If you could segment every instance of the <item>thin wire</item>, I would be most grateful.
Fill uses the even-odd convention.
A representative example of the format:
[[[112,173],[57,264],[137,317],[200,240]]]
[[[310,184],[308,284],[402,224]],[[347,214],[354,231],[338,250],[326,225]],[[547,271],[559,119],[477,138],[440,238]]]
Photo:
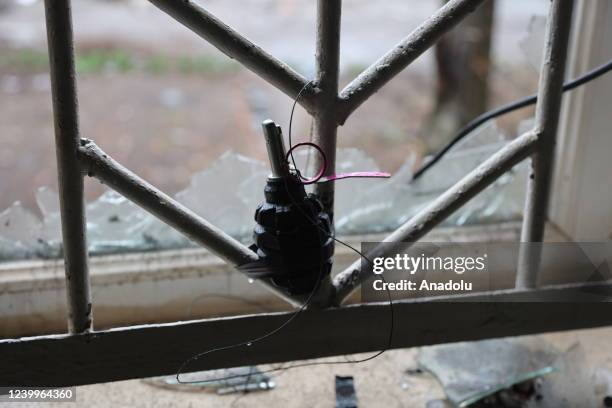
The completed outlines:
[[[290,145],[289,150],[285,159],[287,162],[289,157],[293,157],[293,151],[300,147],[310,147],[317,151],[321,158],[321,166],[317,174],[311,178],[306,177],[302,177],[298,169],[296,169],[296,173],[300,179],[302,185],[307,185],[314,184],[322,180],[327,168],[327,160],[325,155],[323,151],[319,146],[314,143],[310,142],[302,142],[294,145]]]
[[[195,354],[183,362],[177,371],[176,376],[177,383],[182,384],[206,383],[208,382],[225,381],[238,378],[247,377],[247,383],[245,386],[245,393],[252,374],[251,371],[247,374],[239,374],[212,379],[204,380],[184,381],[180,380],[180,375],[187,365],[207,355],[218,352],[246,346],[249,347],[254,343],[260,342],[276,334],[282,330],[300,315],[310,304],[319,288],[323,278],[324,262],[322,261],[316,284],[306,300],[288,319],[276,328],[258,337],[248,340],[226,346],[217,347]],[[390,323],[389,334],[386,346],[371,356],[357,360],[300,363],[284,367],[273,368],[259,372],[262,374],[288,370],[294,368],[321,365],[352,364],[367,362],[378,357],[391,348],[393,339],[395,317],[393,303],[389,289],[386,289],[389,303],[390,315]],[[374,263],[357,249],[335,237],[333,233],[331,234],[320,225],[320,220],[313,220],[300,206],[291,195],[285,178],[286,189],[291,200],[303,215],[316,227],[323,231],[328,237],[350,249],[372,264]],[[288,134],[290,156],[293,162],[296,172],[301,179],[303,179],[298,170],[292,152],[291,126],[296,105],[302,93],[314,81],[309,81],[298,93],[292,107],[290,115]],[[384,278],[381,274],[381,279],[386,283]]]
[[[363,359],[342,361],[321,362],[301,363],[284,367],[284,369],[288,369],[302,367],[317,365],[325,365],[357,363],[361,363],[375,359],[391,348],[393,339],[394,327],[394,309],[390,291],[386,287],[386,292],[388,297],[390,312],[390,324],[388,340],[386,346],[371,356],[367,357]],[[335,237],[335,233],[329,233],[326,229],[321,226],[321,220],[314,220],[302,209],[291,195],[285,179],[286,189],[291,200],[303,215],[315,226],[325,234],[329,238],[353,251],[371,264],[374,263],[369,259],[363,253],[347,243]],[[293,155],[294,147],[292,143],[292,121],[295,108],[301,94],[314,81],[309,81],[299,92],[293,104],[290,115],[288,130],[289,154],[293,162],[297,174],[302,180],[302,184],[305,184],[304,179],[297,168]],[[327,161],[324,153],[319,147],[318,150],[323,157],[323,162]],[[385,279],[381,274],[381,278],[385,284]],[[306,178],[306,183],[310,180]]]
[[[262,341],[278,333],[294,320],[311,302],[320,285],[323,275],[323,263],[316,284],[303,305],[284,322],[276,328],[258,337],[231,345],[213,348],[197,354],[184,361],[179,368],[176,375],[177,383],[181,384],[202,383],[227,380],[244,377],[248,377],[247,386],[253,373],[228,376],[216,379],[193,381],[180,381],[180,375],[188,364],[210,354],[217,352],[245,346],[249,347],[254,343]],[[491,119],[536,103],[538,95],[532,95],[482,114],[463,127],[456,136],[413,175],[413,181],[419,177],[436,163],[456,144],[469,133],[484,123]],[[285,367],[274,368],[260,373],[268,373],[288,370],[294,368],[318,365],[347,364],[361,363],[372,360],[380,356],[392,346],[394,327],[394,310],[391,295],[387,288],[390,313],[390,328],[387,346],[371,356],[357,360],[301,363]],[[563,92],[568,91],[599,77],[612,69],[612,61],[609,62],[568,83],[563,86]],[[295,108],[302,94],[314,81],[309,81],[298,93],[293,103],[290,115],[288,133],[290,156],[297,174],[302,180],[303,178],[296,164],[292,149],[292,124]],[[313,225],[320,229],[330,238],[355,252],[371,264],[372,262],[360,251],[329,233],[318,222],[311,219],[297,204],[296,207],[311,221]],[[291,200],[295,202],[289,193]]]
[[[417,179],[438,162],[439,162],[448,151],[471,132],[485,123],[490,120],[519,109],[535,104],[537,101],[537,94],[532,95],[507,104],[479,115],[459,130],[452,140],[434,155],[413,174],[412,182]],[[610,61],[563,85],[562,92],[569,91],[599,77],[612,70],[612,59]]]
[[[312,155],[312,151],[308,149],[306,156],[305,164],[304,168],[309,170],[310,166],[310,162]],[[308,142],[313,144],[313,135],[314,123],[311,117],[311,120],[309,130],[309,138]]]
[[[334,181],[347,178],[390,178],[390,173],[375,171],[364,171],[336,174],[326,175],[327,163],[327,159],[321,148],[312,141],[312,131],[313,127],[311,121],[310,134],[310,138],[309,142],[303,142],[293,145],[291,136],[292,134],[292,122],[296,105],[302,93],[314,82],[311,80],[302,87],[298,93],[293,103],[291,110],[288,129],[289,147],[287,154],[291,159],[295,172],[304,185]],[[314,148],[319,154],[321,158],[321,166],[317,175],[311,178],[304,177],[298,168],[295,161],[294,154],[294,150],[299,147],[305,147],[307,146]],[[311,150],[308,150],[305,169],[308,169],[309,161]]]
[[[311,85],[314,85],[314,81],[310,80],[301,88],[293,102],[290,114],[288,128],[288,134],[289,154],[291,158],[293,166],[300,180],[305,180],[298,168],[294,157],[293,152],[292,145],[293,147],[292,138],[292,125],[295,109],[297,104],[301,97],[303,92]],[[311,137],[312,135],[312,123],[311,125]],[[312,140],[309,141],[312,142]]]
[[[317,283],[305,302],[301,305],[299,309],[292,314],[287,320],[277,327],[261,336],[233,344],[214,348],[199,353],[192,356],[183,362],[176,373],[176,379],[178,384],[190,384],[223,381],[236,378],[246,377],[248,374],[241,374],[205,380],[183,381],[180,380],[180,375],[187,365],[209,354],[245,346],[250,347],[254,343],[259,342],[274,335],[291,323],[308,305],[318,289],[318,285]],[[271,371],[265,371],[261,373],[266,373]]]
[[[221,351],[229,350],[245,346],[250,347],[254,343],[259,342],[274,335],[283,329],[288,325],[309,305],[317,290],[322,279],[322,275],[323,267],[320,267],[319,276],[313,289],[304,303],[283,323],[274,329],[258,337],[230,345],[213,348],[196,354],[184,361],[179,368],[176,374],[177,383],[182,384],[186,384],[201,383],[217,381],[224,381],[236,378],[241,378],[248,375],[243,374],[228,376],[214,379],[193,381],[180,381],[180,375],[187,365],[207,355]],[[291,146],[291,125],[296,104],[304,90],[313,82],[309,80],[298,93],[296,97],[291,110],[289,126],[289,143]],[[285,368],[280,368],[261,372],[264,373],[273,372]],[[295,165],[295,161],[292,154],[291,157]],[[250,372],[248,376],[250,379]]]

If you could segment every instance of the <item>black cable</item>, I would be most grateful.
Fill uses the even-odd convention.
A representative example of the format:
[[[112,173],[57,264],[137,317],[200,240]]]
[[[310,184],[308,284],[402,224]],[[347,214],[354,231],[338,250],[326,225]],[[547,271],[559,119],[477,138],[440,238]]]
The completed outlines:
[[[240,374],[205,380],[181,381],[180,376],[187,365],[207,355],[221,351],[231,350],[241,347],[250,347],[254,343],[259,342],[274,335],[283,329],[296,319],[301,312],[308,306],[316,293],[322,280],[324,267],[322,263],[319,273],[316,284],[304,303],[281,324],[277,327],[260,336],[236,343],[228,345],[209,349],[191,356],[180,365],[177,371],[176,376],[177,383],[184,384],[203,383],[217,381],[225,381],[237,378],[247,377],[250,380],[251,372],[248,374]],[[290,126],[292,121],[295,106],[302,93],[312,82],[311,80],[300,90],[296,97],[291,111],[290,120]],[[283,367],[260,372],[263,373],[268,373],[287,369]],[[289,140],[291,140],[290,131],[289,133]],[[292,155],[292,158],[295,167],[295,162]],[[315,222],[309,218],[309,222]],[[295,206],[299,209],[299,204]],[[286,188],[289,191],[288,185]]]
[[[315,365],[331,365],[336,364],[359,363],[368,361],[378,357],[391,348],[393,339],[394,325],[394,310],[391,295],[389,289],[386,289],[389,303],[390,313],[390,323],[389,334],[386,346],[382,349],[371,356],[357,360],[323,362],[301,363],[284,368],[287,369]],[[287,184],[286,189],[291,200],[307,219],[320,230],[329,238],[351,250],[370,263],[374,263],[360,251],[349,244],[335,237],[334,233],[328,233],[321,225],[320,221],[311,219],[309,215],[304,212],[289,192],[290,190]],[[303,91],[313,84],[313,81],[309,81],[298,93],[295,99],[291,110],[288,128],[288,148],[298,177],[302,178],[300,173],[295,164],[295,160],[293,156],[292,127],[292,122],[296,106]],[[385,280],[381,274],[381,278],[384,282]],[[321,273],[319,278],[322,278]],[[317,285],[321,283],[319,281]]]
[[[245,393],[252,374],[252,369],[246,374],[238,374],[213,379],[186,381],[182,381],[180,377],[187,365],[207,355],[221,351],[229,350],[241,347],[250,347],[254,343],[262,341],[276,334],[287,326],[301,314],[310,304],[314,296],[318,290],[323,279],[324,263],[322,262],[316,283],[313,289],[303,304],[281,324],[277,327],[262,335],[254,338],[233,344],[209,349],[191,356],[180,365],[175,376],[178,384],[187,384],[215,382],[247,377],[245,388]],[[392,299],[388,287],[386,290],[388,298],[390,311],[390,325],[387,343],[384,348],[370,356],[362,359],[356,360],[321,362],[300,363],[284,367],[274,368],[259,372],[262,374],[288,370],[294,368],[321,365],[330,365],[356,363],[361,363],[375,359],[391,348],[394,330],[394,311]],[[320,224],[320,220],[314,220],[305,212],[291,195],[287,181],[285,179],[286,189],[291,200],[295,206],[314,226],[323,231],[326,236],[352,250],[372,264],[371,260],[367,258],[364,254],[352,246],[336,238],[333,233],[328,233]],[[289,150],[292,147],[291,128],[295,107],[303,91],[307,89],[313,82],[309,81],[298,93],[294,101],[290,114],[288,135],[289,143]],[[303,178],[298,170],[292,152],[291,157],[298,177]],[[381,279],[386,283],[385,279],[381,274]]]
[[[321,280],[322,268],[319,275],[320,275],[315,286],[304,303],[279,326],[260,336],[247,340],[233,344],[209,349],[194,355],[189,358],[182,363],[177,371],[176,376],[177,383],[182,384],[190,384],[211,382],[224,381],[237,378],[250,377],[252,373],[246,374],[240,374],[218,378],[203,380],[184,381],[180,380],[180,376],[183,372],[186,366],[195,361],[207,355],[221,351],[229,350],[241,347],[250,347],[254,343],[259,342],[274,335],[291,323],[309,304],[318,289],[319,284]],[[281,368],[260,372],[265,373],[281,370]]]
[[[295,109],[298,102],[302,94],[309,86],[314,85],[314,81],[309,81],[301,88],[293,102],[290,114],[288,126],[288,143],[289,147],[288,149],[294,169],[297,175],[300,180],[305,180],[298,168],[295,160],[292,147],[293,147],[292,138],[292,125]],[[312,127],[311,130],[312,133]]]
[[[261,341],[274,335],[291,323],[310,303],[318,289],[323,277],[323,264],[315,287],[306,300],[288,319],[276,328],[262,335],[249,340],[225,346],[210,349],[192,356],[183,362],[176,374],[177,383],[181,384],[200,383],[225,380],[244,377],[250,378],[253,373],[228,376],[209,380],[189,381],[180,381],[180,375],[188,364],[206,355],[221,351],[242,347],[250,347],[253,343]],[[459,132],[448,144],[414,174],[413,180],[420,176],[442,158],[442,156],[464,137],[485,122],[509,112],[534,104],[537,100],[537,95],[532,95],[483,114],[474,119],[463,128]],[[392,344],[394,325],[394,310],[391,295],[387,288],[390,311],[390,328],[387,346],[370,357],[358,360],[304,363],[267,370],[261,373],[268,373],[288,370],[292,368],[320,365],[359,363],[365,362],[378,357],[390,348]],[[602,75],[612,69],[612,60],[606,64],[593,70],[586,74],[562,86],[564,92],[573,89]],[[303,91],[314,82],[310,81],[298,92],[291,110],[288,135],[290,150],[292,146],[291,130],[294,111],[297,103]],[[338,239],[331,233],[328,237],[350,249],[368,261],[372,263],[363,253],[350,245]],[[311,219],[305,214],[313,225],[327,233],[316,221]],[[302,177],[295,163],[292,152],[291,157],[295,170],[300,178]]]
[[[479,115],[459,130],[455,137],[424,164],[413,174],[412,182],[420,177],[429,169],[442,159],[443,156],[454,146],[466,136],[481,125],[490,120],[513,111],[535,104],[537,101],[537,94],[535,94],[507,104]],[[563,92],[569,91],[599,77],[612,70],[612,60],[563,85]]]
[[[372,355],[362,359],[354,360],[302,363],[300,363],[280,368],[263,371],[263,373],[268,373],[278,371],[310,366],[323,365],[353,364],[366,362],[374,359],[380,356],[390,349],[393,341],[394,327],[394,320],[395,320],[393,303],[390,291],[385,285],[389,304],[389,314],[390,320],[388,337],[386,346]],[[371,264],[374,263],[360,251],[349,244],[335,237],[335,233],[329,233],[326,229],[321,226],[320,220],[313,220],[302,208],[291,194],[286,178],[285,181],[285,186],[289,197],[295,206],[313,226],[317,227],[321,231],[329,238],[353,251]],[[290,115],[288,130],[288,150],[297,175],[300,179],[305,180],[296,165],[293,154],[292,131],[292,122],[296,105],[301,95],[310,85],[315,83],[309,80],[298,93],[293,103]],[[321,264],[321,268],[314,292],[318,289],[323,277],[323,264]],[[312,294],[296,314],[302,311],[312,300]],[[381,275],[381,280],[386,283],[385,278]]]

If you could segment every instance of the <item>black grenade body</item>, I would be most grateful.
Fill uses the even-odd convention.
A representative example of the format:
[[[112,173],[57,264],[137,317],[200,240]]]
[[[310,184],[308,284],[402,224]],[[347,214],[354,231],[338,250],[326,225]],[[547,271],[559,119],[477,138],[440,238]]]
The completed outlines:
[[[291,173],[288,177],[268,179],[265,189],[265,201],[256,209],[255,216],[256,226],[254,232],[255,244],[253,248],[268,268],[266,275],[274,285],[291,295],[301,295],[311,293],[321,281],[330,274],[334,247],[330,218],[314,195],[306,194],[304,186],[295,174]]]

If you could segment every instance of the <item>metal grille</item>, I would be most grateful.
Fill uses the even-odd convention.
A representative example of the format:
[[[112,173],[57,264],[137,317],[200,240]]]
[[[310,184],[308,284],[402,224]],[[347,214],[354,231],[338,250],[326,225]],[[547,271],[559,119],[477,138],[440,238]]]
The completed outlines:
[[[74,367],[55,381],[59,384],[105,381],[172,372],[191,350],[203,347],[188,339],[181,340],[183,349],[155,363],[143,362],[160,350],[139,342],[163,343],[168,336],[187,337],[206,331],[212,344],[225,338],[218,331],[260,326],[274,327],[283,317],[275,314],[174,326],[147,326],[107,332],[93,332],[86,238],[83,186],[85,175],[95,177],[233,265],[238,266],[258,258],[251,250],[117,163],[90,141],[79,136],[70,0],[45,0],[52,87],[69,316],[69,335],[54,339],[65,341],[60,347],[50,338],[36,340],[21,350],[22,360],[12,360],[23,367],[25,361],[40,367],[50,357],[41,357],[41,350],[50,353],[65,349],[74,365],[99,364],[105,357],[111,358],[110,350],[123,349],[114,358],[115,368],[84,374]],[[552,0],[550,8],[544,56],[541,71],[534,128],[508,143],[385,239],[386,242],[416,242],[467,202],[522,160],[532,158],[522,232],[522,242],[539,242],[543,239],[552,173],[554,148],[560,110],[562,89],[574,0]],[[341,0],[317,0],[316,75],[313,87],[307,87],[299,102],[314,118],[314,142],[320,146],[327,157],[329,174],[334,172],[337,129],[371,96],[416,59],[485,0],[452,0],[342,89],[338,89],[340,38]],[[200,6],[188,0],[148,0],[154,5],[292,98],[309,83],[307,79],[242,36]],[[381,347],[368,340],[329,347],[333,339],[324,339],[318,347],[309,346],[300,351],[281,351],[273,349],[287,339],[280,334],[259,356],[212,358],[205,364],[208,368],[364,351]],[[298,332],[288,335],[295,339],[301,334],[340,324],[348,335],[356,335],[351,316],[377,318],[383,305],[342,307],[308,313]],[[322,304],[336,307],[367,278],[358,261],[322,285],[320,296]],[[527,293],[536,286],[541,254],[530,247],[520,253],[516,289]],[[471,337],[447,333],[419,340],[400,326],[395,347]],[[498,328],[482,336],[519,333],[563,327],[563,320],[549,320],[538,330],[528,323],[522,328]],[[316,186],[315,191],[329,212],[333,211],[334,184],[326,183]],[[93,360],[85,356],[88,347],[101,353]],[[126,357],[129,350],[138,352],[139,357]],[[466,327],[480,325],[476,320],[465,323]],[[584,321],[585,326],[605,323]],[[519,316],[529,322],[530,316],[525,313]],[[547,318],[540,315],[540,324]]]
[[[236,266],[258,259],[252,251],[115,162],[90,141],[80,139],[78,120],[70,0],[46,0],[46,13],[54,108],[64,248],[70,317],[70,331],[76,333],[90,330],[92,326],[83,193],[83,174],[95,177],[226,260]],[[552,170],[552,156],[560,109],[561,93],[574,1],[558,0],[551,4],[544,60],[541,71],[535,124],[534,129],[519,137],[494,155],[388,237],[384,241],[416,241],[520,161],[529,156],[533,157],[522,236],[524,242],[540,242],[543,236]],[[341,0],[318,0],[315,87],[307,87],[299,101],[314,118],[315,141],[327,155],[329,175],[334,172],[337,130],[361,104],[434,44],[439,37],[458,23],[485,0],[452,0],[339,92],[338,88],[340,41]],[[189,1],[149,0],[153,4],[294,99],[308,82],[304,77],[270,55],[196,4]],[[359,260],[334,278],[331,302],[338,304],[364,280]],[[539,263],[537,253],[521,254],[517,287],[535,287]],[[333,211],[334,183],[316,185],[316,193],[329,211]]]

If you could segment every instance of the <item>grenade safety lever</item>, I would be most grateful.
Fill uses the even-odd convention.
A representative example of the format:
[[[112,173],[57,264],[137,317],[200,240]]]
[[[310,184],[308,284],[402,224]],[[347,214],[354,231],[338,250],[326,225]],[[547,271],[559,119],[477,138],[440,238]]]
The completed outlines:
[[[255,212],[254,244],[251,248],[257,253],[260,259],[257,263],[243,270],[253,278],[266,278],[275,286],[290,295],[303,295],[312,292],[322,280],[328,276],[331,270],[334,247],[330,218],[317,198],[312,194],[307,194],[298,174],[289,164],[281,130],[273,121],[267,120],[262,123],[271,169],[271,173],[267,180],[264,190],[265,201],[259,205]]]

